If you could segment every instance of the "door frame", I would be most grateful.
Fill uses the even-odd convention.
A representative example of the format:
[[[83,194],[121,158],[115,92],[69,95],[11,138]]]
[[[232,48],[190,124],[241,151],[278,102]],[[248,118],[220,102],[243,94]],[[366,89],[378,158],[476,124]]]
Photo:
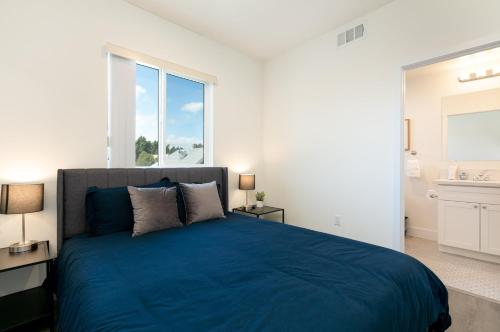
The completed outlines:
[[[396,248],[399,241],[399,249],[401,252],[405,252],[405,184],[405,161],[404,138],[405,101],[406,85],[406,72],[415,69],[469,55],[479,52],[488,50],[500,47],[500,40],[460,50],[413,63],[401,66],[401,72],[400,76],[401,80],[401,93],[400,110],[398,115],[399,121],[399,160],[400,165],[399,174],[399,218],[397,218],[396,230],[399,228],[399,239],[395,237]]]

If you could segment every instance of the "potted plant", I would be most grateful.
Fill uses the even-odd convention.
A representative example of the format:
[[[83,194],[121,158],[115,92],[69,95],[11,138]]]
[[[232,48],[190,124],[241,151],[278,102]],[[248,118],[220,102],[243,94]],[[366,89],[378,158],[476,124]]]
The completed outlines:
[[[258,208],[262,208],[264,205],[265,192],[257,192],[256,195],[257,206]]]

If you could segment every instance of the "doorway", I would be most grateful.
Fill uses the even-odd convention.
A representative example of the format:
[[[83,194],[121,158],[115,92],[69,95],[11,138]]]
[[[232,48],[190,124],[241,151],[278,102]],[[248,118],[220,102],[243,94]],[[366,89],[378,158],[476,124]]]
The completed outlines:
[[[485,195],[500,195],[500,184],[497,188],[493,183],[500,180],[500,43],[494,43],[403,67],[402,127],[404,146],[401,157],[404,167],[401,180],[402,187],[401,202],[403,209],[401,235],[404,251],[420,260],[438,275],[447,286],[500,302],[500,253],[495,251],[497,244],[500,248],[500,198],[498,202],[498,217],[496,213],[496,201],[489,200]],[[489,220],[490,232],[485,231],[485,219]],[[498,231],[498,239],[488,233]]]

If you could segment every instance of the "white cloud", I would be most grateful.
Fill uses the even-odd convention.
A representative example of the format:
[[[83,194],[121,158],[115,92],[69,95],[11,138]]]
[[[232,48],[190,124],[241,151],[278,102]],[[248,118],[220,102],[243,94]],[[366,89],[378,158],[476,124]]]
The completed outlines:
[[[153,141],[158,140],[157,133],[157,116],[154,114],[143,115],[140,111],[136,115],[136,140],[140,136],[144,136],[147,140]]]
[[[136,100],[137,100],[143,95],[147,93],[147,91],[144,87],[140,85],[136,85]]]
[[[195,113],[199,111],[203,110],[203,102],[189,102],[191,103],[184,104],[181,109],[184,111],[192,113]]]

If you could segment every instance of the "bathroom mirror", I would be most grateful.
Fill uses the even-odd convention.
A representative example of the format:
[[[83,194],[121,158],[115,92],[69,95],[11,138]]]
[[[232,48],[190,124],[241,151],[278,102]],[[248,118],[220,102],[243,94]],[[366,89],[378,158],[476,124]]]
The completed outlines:
[[[443,131],[443,155],[444,159],[452,161],[489,161],[500,160],[500,89],[493,89],[470,93],[445,97],[442,99]]]
[[[451,115],[447,116],[448,124],[447,150],[448,156],[448,160],[500,160],[500,109],[494,111],[490,111]]]

